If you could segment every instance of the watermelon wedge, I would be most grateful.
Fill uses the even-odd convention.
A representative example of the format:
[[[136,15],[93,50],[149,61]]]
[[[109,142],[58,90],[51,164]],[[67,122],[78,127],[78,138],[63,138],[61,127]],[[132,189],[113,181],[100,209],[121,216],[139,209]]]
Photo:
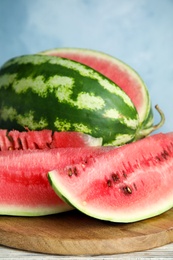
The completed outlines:
[[[136,108],[138,112],[139,116],[139,120],[141,125],[141,129],[152,128],[153,124],[153,115],[151,102],[149,93],[147,88],[144,82],[136,71],[126,64],[120,60],[105,53],[93,50],[76,48],[55,48],[57,49],[52,49],[44,51],[38,54],[56,56],[66,58],[82,63],[96,70],[114,82],[121,88],[123,89],[126,94],[130,97]]]
[[[164,134],[160,133],[123,146],[112,150],[98,157],[91,158],[86,164],[81,164],[71,165],[59,170],[59,168],[49,172],[49,180],[54,190],[62,199],[82,212],[95,218],[115,222],[133,222],[152,217],[160,214],[168,210],[173,207],[173,190],[172,186],[173,174],[173,133]]]
[[[61,148],[45,149],[21,150],[1,151],[0,154],[0,205],[0,214],[2,215],[35,216],[53,214],[73,209],[56,195],[48,181],[47,172],[56,168],[60,168],[65,166],[68,164],[79,163],[77,162],[85,163],[90,157],[102,154],[102,153],[112,148],[100,147],[83,147],[79,148]]]

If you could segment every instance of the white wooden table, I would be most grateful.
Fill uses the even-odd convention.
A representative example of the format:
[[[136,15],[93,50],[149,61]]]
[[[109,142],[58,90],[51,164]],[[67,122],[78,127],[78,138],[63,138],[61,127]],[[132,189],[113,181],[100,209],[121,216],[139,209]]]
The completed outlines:
[[[34,253],[13,249],[2,246],[0,246],[0,259],[6,260],[7,259],[15,260],[18,259],[26,260],[29,259],[35,260],[62,259],[74,260],[75,259],[122,259],[151,259],[171,259],[173,260],[173,243],[157,248],[154,249],[141,252],[136,252],[128,254],[124,254],[95,256],[91,257],[92,256],[66,256],[50,255]]]

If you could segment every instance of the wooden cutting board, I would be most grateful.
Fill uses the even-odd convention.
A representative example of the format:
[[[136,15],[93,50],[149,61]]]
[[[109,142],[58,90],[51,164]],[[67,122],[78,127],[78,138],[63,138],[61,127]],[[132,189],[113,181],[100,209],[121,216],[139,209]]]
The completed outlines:
[[[29,251],[53,254],[72,255],[97,255],[123,253],[145,250],[161,246],[173,242],[173,209],[172,209],[161,215],[150,219],[129,224],[120,224],[102,221],[88,217],[77,211],[73,211],[45,217],[12,217],[0,216],[0,244],[10,247]]]

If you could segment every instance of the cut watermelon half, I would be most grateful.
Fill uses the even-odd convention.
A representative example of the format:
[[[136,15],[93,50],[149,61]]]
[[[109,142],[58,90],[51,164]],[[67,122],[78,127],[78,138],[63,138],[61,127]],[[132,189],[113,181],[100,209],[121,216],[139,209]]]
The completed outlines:
[[[44,51],[38,54],[56,56],[66,58],[82,63],[96,70],[110,79],[115,83],[130,97],[138,112],[141,129],[151,128],[153,124],[153,115],[150,97],[148,90],[144,82],[136,71],[129,66],[125,63],[118,59],[109,55],[98,51],[86,49],[72,48],[55,48],[57,49],[52,49]]]

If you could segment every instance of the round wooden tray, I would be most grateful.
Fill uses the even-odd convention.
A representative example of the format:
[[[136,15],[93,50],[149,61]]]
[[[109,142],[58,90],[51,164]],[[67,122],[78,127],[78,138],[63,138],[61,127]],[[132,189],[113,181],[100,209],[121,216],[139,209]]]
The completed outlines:
[[[157,217],[129,224],[120,224],[97,220],[98,219],[91,218],[75,210],[73,211],[50,216],[38,217],[24,217],[0,216],[0,244],[10,247],[35,252],[63,255],[97,255],[123,253],[139,251],[145,250],[161,246],[173,242],[173,208],[165,213]]]

